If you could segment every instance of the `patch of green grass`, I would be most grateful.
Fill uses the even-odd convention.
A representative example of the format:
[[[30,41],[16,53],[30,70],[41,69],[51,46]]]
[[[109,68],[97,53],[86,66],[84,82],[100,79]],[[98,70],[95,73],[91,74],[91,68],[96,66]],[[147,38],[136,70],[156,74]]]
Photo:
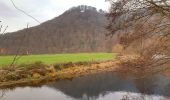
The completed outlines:
[[[21,58],[17,60],[16,64],[18,65],[23,64],[29,64],[37,62],[39,62],[39,61],[44,63],[45,64],[51,64],[62,63],[73,62],[77,62],[94,61],[100,61],[113,59],[117,56],[116,55],[115,53],[79,53],[75,54],[62,54],[46,55],[48,54],[44,55],[35,55],[21,56]],[[10,64],[13,60],[14,56],[0,56],[0,66],[6,66]]]

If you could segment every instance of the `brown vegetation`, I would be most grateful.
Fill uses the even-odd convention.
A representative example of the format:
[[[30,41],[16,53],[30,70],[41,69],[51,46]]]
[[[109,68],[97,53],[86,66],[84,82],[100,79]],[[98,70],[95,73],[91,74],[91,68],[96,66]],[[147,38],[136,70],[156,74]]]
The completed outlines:
[[[125,77],[128,76],[133,76],[134,79],[139,79],[144,78],[155,75],[160,74],[164,75],[168,75],[170,74],[170,70],[169,66],[159,66],[155,67],[151,66],[148,66],[148,64],[152,63],[150,62],[146,59],[147,60],[141,59],[140,55],[136,56],[138,55],[134,55],[130,54],[131,55],[127,55],[119,56],[117,60],[121,63],[118,63],[116,71],[118,73]]]
[[[112,5],[110,11],[108,15],[110,22],[110,23],[107,28],[110,32],[112,34],[119,34],[119,43],[123,46],[124,50],[123,52],[125,52],[131,54],[129,52],[139,55],[139,57],[133,61],[127,62],[125,62],[131,66],[144,67],[169,66],[170,60],[170,30],[169,32],[170,26],[170,3],[166,0],[118,0],[116,1],[112,0],[108,0],[110,1]]]
[[[0,48],[0,54],[6,54],[7,50],[4,48]]]
[[[109,61],[105,62],[84,62],[74,63],[58,64],[54,66],[49,66],[45,65],[40,62],[38,62],[34,64],[25,65],[15,66],[16,67],[12,69],[10,68],[4,68],[0,70],[0,76],[1,74],[0,81],[0,88],[11,86],[25,84],[26,86],[26,83],[31,84],[37,84],[42,82],[45,81],[45,82],[53,80],[71,79],[75,77],[96,73],[110,71],[116,71],[117,67],[117,64],[120,62],[118,61]]]

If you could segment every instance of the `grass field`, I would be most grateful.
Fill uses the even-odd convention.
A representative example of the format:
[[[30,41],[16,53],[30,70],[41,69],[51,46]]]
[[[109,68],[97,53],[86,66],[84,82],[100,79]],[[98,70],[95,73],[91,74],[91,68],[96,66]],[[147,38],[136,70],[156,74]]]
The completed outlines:
[[[116,57],[116,54],[114,53],[79,53],[77,54],[63,54],[47,55],[35,55],[23,56],[19,59],[18,59],[16,63],[17,65],[22,64],[28,64],[40,61],[44,63],[45,64],[50,64],[61,63],[74,62],[78,62],[82,61],[80,62],[91,61],[97,61],[108,60],[112,59]],[[14,56],[0,56],[0,66],[5,66],[11,64],[12,60],[13,62]]]

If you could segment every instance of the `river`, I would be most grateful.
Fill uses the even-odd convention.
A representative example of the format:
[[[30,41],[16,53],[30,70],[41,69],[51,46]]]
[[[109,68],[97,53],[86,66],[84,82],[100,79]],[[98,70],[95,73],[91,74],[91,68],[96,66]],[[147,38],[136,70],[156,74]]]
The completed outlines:
[[[71,80],[65,80],[49,83],[41,86],[35,87],[25,86],[27,87],[16,87],[15,89],[9,90],[0,90],[0,100],[170,100],[170,78],[169,76],[161,75],[157,75],[149,76],[146,78],[142,78],[136,79],[135,80],[133,76],[122,76],[122,75],[111,72],[107,73],[89,75],[82,77],[75,78]]]

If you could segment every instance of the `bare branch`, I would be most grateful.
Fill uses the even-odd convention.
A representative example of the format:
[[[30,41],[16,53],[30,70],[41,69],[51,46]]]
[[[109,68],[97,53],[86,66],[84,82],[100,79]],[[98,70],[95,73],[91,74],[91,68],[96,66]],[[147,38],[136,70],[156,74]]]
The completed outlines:
[[[14,7],[19,11],[23,13],[34,20],[38,23],[40,24],[41,22],[39,20],[27,13],[23,10],[17,7],[14,2],[13,0],[10,0]]]

